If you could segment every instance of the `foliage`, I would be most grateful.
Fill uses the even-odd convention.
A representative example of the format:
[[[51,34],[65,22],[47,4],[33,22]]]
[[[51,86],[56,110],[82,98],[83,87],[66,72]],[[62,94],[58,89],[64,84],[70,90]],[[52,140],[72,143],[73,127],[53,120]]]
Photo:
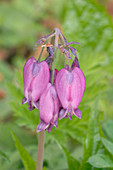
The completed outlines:
[[[75,169],[79,169],[80,164],[79,161],[72,157],[65,147],[62,146],[63,149],[66,155],[68,164],[68,169],[70,170]]]
[[[24,148],[21,144],[18,139],[15,135],[16,134],[12,133],[13,137],[14,140],[17,148],[19,152],[21,158],[24,164],[26,170],[32,170],[36,169],[36,165],[32,158]]]
[[[91,165],[98,168],[113,168],[113,162],[111,158],[110,159],[108,155],[100,154],[96,154],[98,155],[93,155],[93,156],[88,159],[90,160],[88,160]]]
[[[113,99],[113,93],[112,88],[113,84],[111,80],[113,72],[113,66],[112,68],[113,60],[113,24],[111,19],[106,12],[104,7],[99,5],[98,3],[92,0],[77,0],[62,2],[62,8],[57,17],[59,17],[63,24],[65,34],[68,41],[79,41],[83,46],[76,45],[78,52],[80,66],[84,73],[86,78],[86,89],[81,103],[79,107],[82,112],[82,119],[80,120],[73,116],[72,121],[68,119],[58,121],[58,128],[53,128],[50,134],[46,134],[45,148],[44,167],[50,169],[54,169],[59,170],[64,167],[70,170],[95,170],[98,168],[105,170],[107,168],[113,168],[113,130],[112,132],[113,125],[113,121],[108,119],[113,118],[112,113],[113,109],[112,105]],[[0,17],[1,24],[0,26],[2,30],[2,36],[6,41],[0,43],[3,47],[8,46],[9,48],[13,45],[21,45],[25,43],[30,46],[35,43],[38,31],[42,30],[42,32],[49,32],[43,27],[40,25],[42,24],[35,22],[46,15],[46,11],[43,5],[45,1],[39,1],[41,8],[38,16],[35,10],[33,13],[34,4],[29,0],[26,6],[26,11],[22,7],[25,2],[17,0],[7,5],[2,4],[0,7],[2,14],[6,19],[5,23]],[[21,65],[14,75],[14,83],[12,83],[12,76],[7,84],[10,98],[10,105],[15,115],[16,122],[23,129],[25,126],[31,133],[35,132],[35,139],[36,137],[36,128],[39,122],[38,111],[36,109],[30,112],[27,104],[22,105],[22,99],[24,96],[24,90],[22,74],[22,69],[24,64],[21,60]],[[15,143],[26,169],[33,163],[35,168],[35,163],[32,159],[36,160],[36,142],[34,148],[31,143],[30,145],[33,149],[26,149],[34,154],[31,154],[33,158],[28,154],[15,135],[13,135]],[[60,62],[60,55],[55,67],[59,68],[62,66],[62,62]],[[11,155],[16,163],[20,156],[14,159],[14,154],[17,155],[17,151]],[[16,22],[13,22],[14,14],[17,16],[16,21],[18,18],[18,23],[16,26]],[[64,160],[63,152],[67,158]],[[8,28],[7,23],[11,23]],[[8,163],[6,167],[10,167]],[[19,169],[23,169],[22,165]],[[10,42],[11,38],[14,40]],[[43,8],[43,14],[41,11]],[[61,150],[57,149],[60,147]]]
[[[10,48],[18,46],[18,47],[24,45],[28,46],[32,48],[33,48],[33,46],[37,40],[37,36],[39,36],[38,32],[48,32],[46,28],[42,25],[49,16],[50,18],[51,12],[55,17],[56,9],[52,8],[53,4],[54,5],[51,1],[51,9],[46,1],[42,0],[33,0],[35,1],[29,0],[24,0],[26,1],[18,0],[13,0],[9,3],[1,2],[0,7],[0,31],[1,29],[0,35],[1,39],[0,40],[0,45],[1,47]]]
[[[9,161],[9,157],[3,152],[0,150],[0,156]]]
[[[105,10],[105,7],[100,5],[95,1],[91,0],[75,0],[77,1],[72,0],[67,4],[68,8],[66,12],[65,13],[63,21],[64,21],[64,28],[69,40],[74,41],[76,36],[76,41],[80,42],[83,46],[83,51],[85,47],[86,52],[88,52],[90,48],[94,53],[95,51],[98,52],[105,53],[110,56],[111,55],[112,57],[113,53],[112,49],[113,45],[113,29],[112,31],[113,24],[112,20]]]

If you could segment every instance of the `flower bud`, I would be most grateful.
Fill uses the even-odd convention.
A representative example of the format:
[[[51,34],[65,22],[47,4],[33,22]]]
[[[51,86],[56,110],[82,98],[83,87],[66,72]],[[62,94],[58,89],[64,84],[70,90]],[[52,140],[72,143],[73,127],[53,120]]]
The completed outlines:
[[[23,72],[24,88],[24,93],[25,97],[23,98],[23,102],[22,102],[23,104],[27,102],[28,102],[29,106],[29,110],[32,110],[33,108],[32,104],[33,105],[36,107],[38,107],[37,102],[39,99],[42,93],[45,89],[46,88],[49,81],[49,69],[48,64],[44,61],[43,61],[39,63],[37,63],[37,60],[33,57],[31,57],[25,64]]]
[[[85,77],[83,73],[80,68],[76,67],[71,71],[71,72],[64,68],[59,71],[56,77],[55,85],[58,96],[63,108],[60,111],[59,115],[59,119],[61,119],[67,115],[71,119],[69,120],[73,119],[71,117],[73,114],[77,116],[79,118],[81,118],[81,111],[78,109],[77,108],[80,103],[81,100],[84,93],[85,87]]]
[[[57,123],[58,125],[57,121],[59,109],[59,102],[57,94],[54,86],[50,83],[49,83],[46,89],[43,93],[40,98],[39,105],[39,116],[41,120],[41,121],[37,128],[37,132],[39,132],[45,129],[48,129],[48,132],[50,132],[53,126],[57,127]]]

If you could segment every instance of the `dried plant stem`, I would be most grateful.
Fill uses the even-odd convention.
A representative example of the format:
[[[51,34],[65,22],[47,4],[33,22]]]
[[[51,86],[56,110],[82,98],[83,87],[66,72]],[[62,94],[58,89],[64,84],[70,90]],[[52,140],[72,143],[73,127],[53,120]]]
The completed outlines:
[[[45,135],[45,130],[40,132],[39,133],[38,144],[38,148],[37,161],[37,165],[36,170],[42,170],[43,166],[43,157],[44,149]]]

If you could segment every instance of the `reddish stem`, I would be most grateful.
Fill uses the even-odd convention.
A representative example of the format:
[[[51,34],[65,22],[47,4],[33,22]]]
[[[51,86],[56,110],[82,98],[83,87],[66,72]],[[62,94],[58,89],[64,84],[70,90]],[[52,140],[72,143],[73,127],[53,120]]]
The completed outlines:
[[[45,135],[45,130],[40,132],[39,133],[38,144],[38,148],[37,161],[37,165],[36,170],[42,170],[43,166],[43,157],[44,149]]]

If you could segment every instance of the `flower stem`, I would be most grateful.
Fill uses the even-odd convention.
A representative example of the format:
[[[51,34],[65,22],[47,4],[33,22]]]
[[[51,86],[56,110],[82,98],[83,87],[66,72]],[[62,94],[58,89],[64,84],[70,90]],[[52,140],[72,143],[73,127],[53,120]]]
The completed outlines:
[[[40,132],[39,133],[38,144],[38,148],[37,161],[37,165],[36,170],[42,170],[43,166],[43,157],[44,149],[45,135],[45,130]]]

